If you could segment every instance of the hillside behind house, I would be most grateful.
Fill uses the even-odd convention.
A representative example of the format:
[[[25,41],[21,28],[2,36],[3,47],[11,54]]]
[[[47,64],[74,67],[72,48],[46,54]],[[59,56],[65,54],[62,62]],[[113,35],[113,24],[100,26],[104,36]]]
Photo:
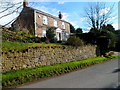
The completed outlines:
[[[36,39],[33,35],[25,33],[26,32],[17,32],[11,31],[7,29],[3,29],[2,32],[2,40],[5,41],[17,42],[30,43],[35,42],[35,38]]]
[[[43,46],[41,47],[52,46],[65,46],[57,43],[51,43],[47,44],[41,41],[42,40],[38,37],[34,37],[36,36],[23,32],[19,32],[11,31],[7,29],[3,29],[2,32],[2,50],[3,52],[12,51],[21,51],[26,49],[30,47],[36,47]]]

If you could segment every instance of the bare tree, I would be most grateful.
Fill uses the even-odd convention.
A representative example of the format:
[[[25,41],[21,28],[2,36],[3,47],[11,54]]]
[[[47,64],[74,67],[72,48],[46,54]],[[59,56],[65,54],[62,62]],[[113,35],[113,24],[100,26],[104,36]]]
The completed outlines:
[[[13,14],[14,13],[20,13],[20,12],[22,9],[22,2],[18,1],[20,2],[14,2],[14,0],[13,1],[11,0],[0,0],[0,20],[7,17],[8,16]],[[4,26],[8,25],[9,23],[10,25],[10,22],[14,21],[16,17],[15,16],[12,20],[11,18],[11,21],[8,21]]]
[[[13,13],[15,13],[19,15],[19,14],[23,8],[22,5],[23,7],[23,2],[24,0],[19,1],[21,0],[17,1],[18,0],[0,0],[0,20],[5,20],[2,18],[6,18],[8,16],[13,15]],[[17,16],[17,15],[9,21],[3,25],[1,26],[5,26],[9,25],[16,20]],[[30,6],[34,6],[33,7],[37,5],[35,4],[39,4],[34,2],[29,2]]]
[[[109,7],[106,6],[106,3],[100,2],[95,2],[93,3],[89,3],[88,9],[87,7],[85,10],[85,17],[87,18],[87,22],[89,26],[93,28],[97,28],[98,31],[101,27],[102,26],[107,23],[109,22],[110,24],[110,22],[113,17],[112,15],[113,11],[112,12],[114,5],[112,5]]]

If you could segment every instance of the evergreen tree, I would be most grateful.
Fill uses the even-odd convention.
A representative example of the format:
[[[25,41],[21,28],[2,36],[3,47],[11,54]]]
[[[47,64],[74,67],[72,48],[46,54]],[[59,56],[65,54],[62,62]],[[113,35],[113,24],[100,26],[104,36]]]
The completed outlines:
[[[46,36],[48,40],[52,43],[56,43],[57,41],[57,39],[55,37],[55,33],[54,32],[55,28],[51,27],[50,26],[46,32]]]
[[[83,32],[81,28],[77,28],[76,30],[76,34],[82,34]]]
[[[71,33],[75,33],[75,29],[73,25],[71,23],[70,26],[70,31]]]

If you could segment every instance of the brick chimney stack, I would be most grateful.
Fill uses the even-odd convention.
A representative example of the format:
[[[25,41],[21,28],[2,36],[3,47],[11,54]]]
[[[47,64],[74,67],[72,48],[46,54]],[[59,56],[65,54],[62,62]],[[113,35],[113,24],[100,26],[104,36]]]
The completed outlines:
[[[58,14],[59,19],[62,19],[63,16],[59,10],[59,16]]]
[[[23,5],[24,9],[26,7],[28,7],[28,1],[26,0],[23,1]]]

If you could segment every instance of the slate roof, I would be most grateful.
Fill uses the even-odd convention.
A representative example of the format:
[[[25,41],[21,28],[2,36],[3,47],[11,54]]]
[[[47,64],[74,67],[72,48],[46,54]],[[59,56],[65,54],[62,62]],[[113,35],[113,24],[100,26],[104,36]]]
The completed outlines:
[[[37,12],[44,15],[48,16],[61,21],[65,22],[70,24],[70,23],[64,20],[59,19],[59,18],[48,13],[44,12],[40,10],[29,7],[26,7],[32,9],[32,10],[36,10],[36,12]]]

